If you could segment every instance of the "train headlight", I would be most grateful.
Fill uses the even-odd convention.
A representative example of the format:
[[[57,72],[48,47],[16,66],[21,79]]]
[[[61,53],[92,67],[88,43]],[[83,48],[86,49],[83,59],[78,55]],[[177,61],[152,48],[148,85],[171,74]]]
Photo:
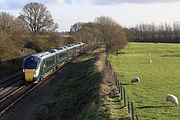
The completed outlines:
[[[38,75],[38,71],[36,70],[34,74],[34,77],[37,77]]]

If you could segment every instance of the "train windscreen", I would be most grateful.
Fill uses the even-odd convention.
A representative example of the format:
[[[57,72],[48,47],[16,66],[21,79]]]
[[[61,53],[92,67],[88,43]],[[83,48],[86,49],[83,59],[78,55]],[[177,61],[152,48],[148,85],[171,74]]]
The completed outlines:
[[[34,56],[31,56],[27,58],[24,62],[24,69],[36,69],[38,64],[40,60],[38,57]]]

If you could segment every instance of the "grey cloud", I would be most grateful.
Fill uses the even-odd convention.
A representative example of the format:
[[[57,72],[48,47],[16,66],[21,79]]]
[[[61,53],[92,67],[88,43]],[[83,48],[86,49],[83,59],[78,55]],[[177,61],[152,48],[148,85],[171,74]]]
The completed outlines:
[[[51,3],[55,2],[57,0],[30,0],[32,1],[26,0],[5,0],[0,2],[1,6],[0,4],[0,10],[3,9],[10,9],[8,10],[13,9],[17,9],[21,8],[26,4],[30,2],[39,2],[44,4]]]

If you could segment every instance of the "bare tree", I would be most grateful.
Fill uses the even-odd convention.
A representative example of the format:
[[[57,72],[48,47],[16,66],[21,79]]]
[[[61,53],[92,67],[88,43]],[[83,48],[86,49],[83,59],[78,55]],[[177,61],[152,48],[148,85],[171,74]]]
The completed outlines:
[[[136,27],[134,28],[130,28],[129,31],[130,36],[131,34],[131,40],[129,41],[146,42],[160,42],[167,43],[165,42],[176,43],[180,43],[180,24],[179,22],[175,22],[171,25],[167,23],[166,23],[159,25],[155,25],[154,23],[150,24],[144,24],[136,25]]]
[[[105,43],[106,47],[106,49],[107,53],[111,52],[112,53],[117,53],[119,49],[122,49],[127,43],[127,37],[124,31],[125,31],[119,24],[112,19],[111,18],[102,16],[95,19],[95,22],[81,23],[77,23],[72,26],[71,27],[71,35],[75,37],[75,39],[76,39],[90,45],[98,43],[98,42]]]
[[[87,22],[89,23],[76,23],[72,26],[71,27],[71,33],[70,31],[71,35],[73,35],[74,36],[76,40],[83,42],[89,45],[91,44],[95,44],[96,43],[100,40],[99,38],[100,34],[97,24],[96,24],[92,22]]]
[[[95,21],[98,26],[99,26],[99,30],[101,33],[101,38],[103,42],[104,40],[106,47],[106,51],[109,52],[118,52],[118,50],[123,48],[127,43],[127,40],[126,35],[123,29],[122,28],[117,22],[110,18],[108,17],[103,16],[96,18]]]
[[[15,18],[13,26],[13,30],[11,31],[9,35],[11,39],[11,40],[16,41],[17,44],[15,45],[19,48],[23,48],[27,41],[28,40],[32,37],[31,36],[30,31],[25,27],[27,26],[25,26],[23,21],[17,18]]]
[[[14,52],[15,54],[16,48],[13,46],[15,46],[14,41],[11,40],[9,36],[9,33],[8,33],[4,31],[0,30],[0,62],[4,61],[10,58],[13,58],[14,56]]]
[[[40,3],[32,2],[30,3],[25,5],[23,8],[22,12],[20,14],[19,18],[22,19],[30,30],[31,31],[34,33],[47,32],[51,32],[56,31],[56,30],[58,27],[57,23],[54,23],[54,22],[51,15],[49,11],[48,11],[46,6]]]
[[[0,12],[0,29],[3,31],[8,32],[12,30],[13,29],[13,25],[14,17],[8,13],[4,12]]]
[[[70,31],[72,33],[79,31],[82,27],[84,23],[78,22],[79,23],[75,23],[75,24],[71,26]]]

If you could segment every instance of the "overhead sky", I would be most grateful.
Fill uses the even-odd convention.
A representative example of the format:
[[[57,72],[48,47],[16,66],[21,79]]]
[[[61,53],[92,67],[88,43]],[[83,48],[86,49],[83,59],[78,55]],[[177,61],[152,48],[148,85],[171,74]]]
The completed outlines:
[[[3,11],[9,12],[11,14],[17,17],[21,11],[24,5],[30,2],[39,2],[45,4],[52,15],[55,21],[59,24],[60,28],[58,29],[61,31],[68,31],[70,28],[70,26],[77,22],[88,22],[93,21],[96,17],[103,16],[108,16],[112,18],[118,22],[121,25],[125,27],[132,27],[136,25],[136,24],[145,23],[151,23],[160,24],[166,22],[171,24],[172,22],[176,21],[180,21],[180,0],[30,0],[0,0],[0,12]]]

